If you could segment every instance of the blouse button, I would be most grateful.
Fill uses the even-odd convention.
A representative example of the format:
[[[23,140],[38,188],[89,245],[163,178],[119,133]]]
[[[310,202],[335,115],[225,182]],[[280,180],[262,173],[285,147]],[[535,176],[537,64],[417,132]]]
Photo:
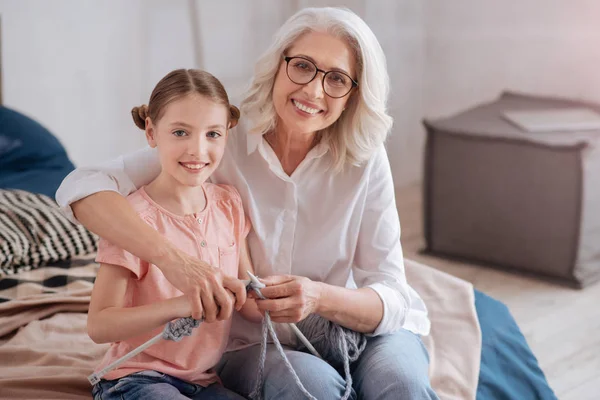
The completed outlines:
[[[206,241],[203,240],[201,243],[201,247],[206,247],[207,244]]]
[[[202,221],[202,218],[197,218],[197,222],[200,223],[202,223],[203,219]]]

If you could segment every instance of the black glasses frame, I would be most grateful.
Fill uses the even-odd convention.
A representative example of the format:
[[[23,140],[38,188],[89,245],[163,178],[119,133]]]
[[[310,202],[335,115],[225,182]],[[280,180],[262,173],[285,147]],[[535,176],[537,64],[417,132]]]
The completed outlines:
[[[347,96],[351,92],[353,88],[358,86],[358,82],[357,82],[347,74],[343,72],[335,70],[333,71],[326,71],[319,69],[313,61],[304,57],[296,56],[292,57],[288,56],[283,56],[286,63],[286,73],[289,79],[296,84],[301,85],[305,85],[313,81],[319,72],[323,73],[322,83],[322,87],[325,94],[332,98],[341,98]],[[312,78],[306,82],[301,83],[295,81],[290,77],[289,70],[289,62],[293,59],[301,59],[312,64],[315,68],[315,72]],[[352,83],[352,85],[349,89],[344,95],[338,96],[333,96],[328,93],[325,87],[325,80],[326,76],[331,73],[338,73],[348,77]]]

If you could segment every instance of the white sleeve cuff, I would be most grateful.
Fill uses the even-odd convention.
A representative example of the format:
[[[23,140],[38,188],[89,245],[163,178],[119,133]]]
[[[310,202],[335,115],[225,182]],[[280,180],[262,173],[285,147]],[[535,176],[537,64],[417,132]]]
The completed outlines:
[[[368,336],[375,336],[396,331],[402,328],[407,314],[408,306],[405,299],[396,289],[392,288],[384,283],[377,282],[367,286],[375,291],[381,299],[384,307],[383,317],[380,323],[373,333]]]

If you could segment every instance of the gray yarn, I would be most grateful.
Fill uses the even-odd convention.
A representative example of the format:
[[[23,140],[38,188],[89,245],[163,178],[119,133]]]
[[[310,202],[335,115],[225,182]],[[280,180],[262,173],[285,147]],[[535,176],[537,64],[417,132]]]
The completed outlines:
[[[186,317],[184,318],[180,318],[174,321],[169,322],[165,327],[162,334],[162,338],[166,340],[171,340],[177,342],[181,340],[185,336],[190,336],[193,329],[198,327],[202,320],[197,320],[190,317]]]
[[[305,319],[299,322],[297,326],[308,339],[322,357],[326,361],[336,369],[343,368],[345,376],[346,386],[342,400],[346,400],[350,396],[352,385],[352,377],[350,371],[350,364],[358,359],[366,347],[367,339],[364,334],[345,328],[315,314],[311,314]],[[300,348],[304,348],[303,344]]]
[[[296,324],[298,327],[309,340],[322,357],[336,369],[340,369],[348,364],[357,360],[366,347],[367,339],[364,334],[345,328],[315,314],[311,314],[305,319]],[[302,344],[301,348],[305,348]]]
[[[256,384],[253,392],[249,395],[250,399],[258,400],[262,400],[263,398],[262,394],[264,382],[264,366],[266,358],[266,352],[268,333],[270,335],[277,349],[283,360],[285,365],[290,372],[296,384],[306,397],[311,400],[318,400],[308,392],[300,380],[284,352],[275,332],[268,312],[266,312],[263,320],[262,329],[261,352],[259,359],[259,365]]]
[[[343,367],[345,376],[346,388],[341,400],[347,400],[350,396],[352,385],[352,378],[350,372],[350,363],[356,361],[366,346],[367,342],[365,335],[340,326],[315,314],[312,314],[297,324],[298,327],[323,358],[327,362],[338,370]],[[308,399],[317,400],[304,387],[284,352],[275,332],[268,311],[263,319],[262,330],[261,350],[256,385],[249,397],[255,400],[262,400],[262,394],[264,382],[264,368],[268,335],[270,335],[279,353],[297,385]],[[301,350],[306,347],[302,345],[297,349]]]

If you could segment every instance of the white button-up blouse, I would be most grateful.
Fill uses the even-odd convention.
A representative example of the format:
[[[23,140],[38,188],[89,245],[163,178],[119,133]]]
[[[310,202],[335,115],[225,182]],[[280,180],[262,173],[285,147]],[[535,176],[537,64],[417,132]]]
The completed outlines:
[[[302,276],[329,284],[350,288],[371,287],[380,297],[384,306],[383,318],[373,335],[392,332],[404,328],[422,335],[429,334],[430,324],[425,303],[406,281],[400,237],[400,224],[395,202],[394,188],[388,158],[382,145],[364,165],[346,167],[344,171],[336,174],[331,170],[332,156],[326,145],[320,144],[312,149],[290,177],[286,174],[273,150],[260,134],[243,134],[241,127],[230,132],[227,147],[220,166],[211,177],[211,181],[234,185],[240,193],[253,228],[248,237],[248,243],[256,273],[260,276],[287,274]],[[95,167],[79,168],[66,178],[57,192],[56,199],[66,213],[73,218],[70,204],[95,192],[109,190],[126,195],[153,180],[161,169],[155,149],[146,148]],[[229,350],[260,342],[261,326],[249,322],[234,314]],[[277,332],[282,344],[295,344],[294,336],[285,324],[278,324]]]

